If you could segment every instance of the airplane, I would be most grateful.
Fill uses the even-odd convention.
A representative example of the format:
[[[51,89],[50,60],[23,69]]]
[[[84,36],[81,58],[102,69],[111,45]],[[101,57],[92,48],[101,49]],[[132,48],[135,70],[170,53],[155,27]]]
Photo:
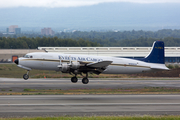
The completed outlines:
[[[53,53],[43,52],[29,53],[27,54],[23,57],[19,58],[14,61],[17,65],[17,66],[26,70],[27,70],[27,74],[22,75],[25,81],[29,78],[29,71],[33,69],[46,70],[51,70],[60,71],[63,73],[67,73],[74,74],[74,75],[71,79],[72,84],[73,83],[77,83],[78,80],[77,75],[79,74],[83,76],[84,73],[86,77],[83,77],[82,82],[84,84],[88,84],[89,81],[88,76],[89,73],[93,73],[98,75],[101,74],[127,74],[140,73],[153,71],[162,70],[170,70],[165,66],[164,51],[164,42],[162,41],[155,41],[153,44],[151,51],[145,58],[140,59],[122,58],[117,57],[97,56],[71,54],[67,54]]]

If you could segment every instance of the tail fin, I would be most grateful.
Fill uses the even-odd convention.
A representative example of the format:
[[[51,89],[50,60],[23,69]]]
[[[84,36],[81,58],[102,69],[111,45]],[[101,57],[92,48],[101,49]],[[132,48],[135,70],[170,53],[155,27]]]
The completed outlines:
[[[164,42],[162,41],[155,41],[153,44],[151,52],[150,51],[149,55],[146,56],[143,60],[143,61],[151,63],[155,63],[164,64],[165,63],[164,54]]]

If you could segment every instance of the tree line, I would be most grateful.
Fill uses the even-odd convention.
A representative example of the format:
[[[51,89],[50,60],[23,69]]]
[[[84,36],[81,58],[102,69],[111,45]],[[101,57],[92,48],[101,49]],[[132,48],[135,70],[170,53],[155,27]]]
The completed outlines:
[[[165,42],[165,46],[170,47],[179,47],[180,45],[180,30],[179,30],[163,29],[165,30],[160,30],[155,32],[149,31],[139,31],[131,30],[133,31],[113,32],[112,31],[106,32],[98,32],[94,31],[88,32],[84,32],[78,31],[70,33],[64,33],[64,32],[56,34],[58,36],[43,36],[36,34],[25,34],[6,36],[6,37],[1,34],[0,37],[0,49],[35,49],[38,47],[100,47],[98,46],[105,47],[150,47],[154,41],[156,41],[160,40]]]
[[[113,41],[114,40],[127,40],[125,39],[132,40],[137,39],[141,37],[146,38],[159,38],[157,39],[169,37],[180,38],[180,30],[164,29],[161,30],[155,31],[145,31],[141,30],[135,31],[137,30],[127,31],[109,31],[105,32],[89,31],[91,32],[84,31],[66,32],[58,32],[53,36],[49,36],[42,35],[39,33],[32,33],[30,34],[26,33],[28,32],[15,35],[4,34],[0,34],[0,37],[9,37],[14,38],[23,37],[25,36],[29,38],[36,38],[38,37],[43,38],[45,36],[45,37],[49,37],[51,38],[57,36],[55,37],[66,39],[64,38],[69,38],[78,40],[79,38],[86,39],[90,40],[90,41],[94,39],[109,40]]]
[[[150,47],[154,41],[156,41],[160,40],[165,42],[165,46],[168,47],[179,47],[180,45],[180,38],[177,38],[169,37],[161,39],[153,38],[145,38],[141,37],[137,39],[129,40],[131,39],[121,40],[110,40],[94,39],[90,41],[87,39],[83,39],[81,38],[77,40],[76,39],[64,38],[53,37],[53,38],[46,37],[40,38],[41,37],[33,38],[21,37],[17,38],[13,38],[7,37],[9,38],[1,37],[0,38],[0,49],[35,49],[39,47]]]
[[[1,37],[0,38],[0,49],[35,49],[39,47],[86,47],[93,47],[102,46],[96,42],[93,42],[86,40],[81,39],[75,40],[68,38],[64,39],[55,37],[52,38],[48,37],[39,38],[41,37],[33,38],[21,37],[15,38],[7,37],[9,38]]]
[[[141,37],[146,38],[164,38],[169,37],[180,38],[180,30],[164,29],[156,31],[145,31],[141,30],[135,31],[136,30],[128,31],[114,31],[102,32],[92,31],[88,32],[84,31],[85,32],[81,31],[70,32],[64,33],[66,32],[57,33],[56,36],[62,38],[74,38],[72,39],[80,38],[92,40],[96,38],[96,39],[107,40],[126,40],[124,39],[132,40],[137,39]]]

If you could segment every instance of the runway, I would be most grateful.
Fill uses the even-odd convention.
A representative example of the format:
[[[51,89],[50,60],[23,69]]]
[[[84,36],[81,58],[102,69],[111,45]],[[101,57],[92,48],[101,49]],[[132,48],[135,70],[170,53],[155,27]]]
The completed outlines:
[[[32,117],[37,116],[61,116],[63,115],[78,116],[105,115],[180,115],[180,95],[45,95],[35,95],[31,96],[0,96],[0,117],[21,117],[28,116]]]
[[[0,96],[0,117],[22,117],[29,116],[27,117],[44,116],[63,116],[67,115],[74,116],[81,116],[104,115],[180,115],[180,95],[175,95],[32,95],[12,96],[14,95],[6,96]],[[70,82],[70,79],[60,78],[62,79],[30,79],[27,81],[17,78],[0,78],[0,92],[12,90],[13,92],[17,91],[22,92],[25,88],[36,89],[60,89],[64,90],[73,89],[93,89],[108,88],[112,89],[125,88],[134,88],[157,87],[180,88],[180,82],[179,78],[171,79],[171,78],[163,80],[165,78],[159,79],[113,79],[90,79],[89,84],[85,85],[79,81],[75,84]]]
[[[106,79],[104,78],[99,78],[93,79],[95,78],[90,78],[89,77],[90,81],[87,85],[82,84],[81,79],[76,83],[71,83],[70,78],[48,79],[50,78],[44,79],[31,79],[25,80],[22,78],[0,78],[0,89],[2,90],[9,91],[10,89],[15,92],[22,92],[25,88],[32,89],[59,89],[63,90],[74,89],[85,89],[83,88],[90,89],[99,89],[103,88],[110,89],[132,88],[138,89],[136,88],[155,87],[161,87],[176,88],[180,88],[180,79],[178,78],[162,78],[156,79],[158,78],[152,79],[143,78],[141,79],[136,79],[128,78],[130,79],[118,78],[119,79],[113,78]]]

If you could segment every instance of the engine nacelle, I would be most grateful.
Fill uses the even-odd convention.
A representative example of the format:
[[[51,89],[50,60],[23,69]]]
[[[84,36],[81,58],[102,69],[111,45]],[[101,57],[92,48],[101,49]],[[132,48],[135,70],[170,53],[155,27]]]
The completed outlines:
[[[80,67],[80,63],[78,62],[73,62],[70,64],[64,63],[60,65],[59,64],[60,71],[64,72],[62,73],[66,73],[70,72],[70,69],[76,70]]]
[[[76,70],[77,69],[80,67],[80,63],[78,62],[72,62],[71,64],[71,68]]]
[[[70,69],[70,66],[67,64],[62,64],[61,66],[61,70],[59,71],[62,71],[64,73],[68,73]]]

